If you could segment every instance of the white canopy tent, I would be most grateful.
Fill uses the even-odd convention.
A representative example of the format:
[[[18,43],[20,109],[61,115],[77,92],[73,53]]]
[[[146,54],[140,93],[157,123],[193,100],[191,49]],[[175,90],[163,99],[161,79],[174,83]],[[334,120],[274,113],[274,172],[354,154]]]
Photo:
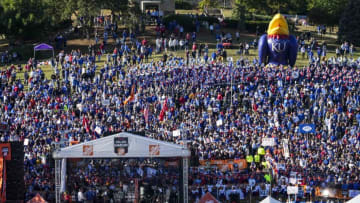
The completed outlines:
[[[345,203],[359,203],[360,201],[360,194],[356,196],[350,200]]]
[[[109,136],[88,142],[82,143],[64,148],[54,152],[53,157],[55,160],[55,171],[56,193],[56,202],[60,202],[60,192],[65,191],[66,161],[67,158],[88,158],[92,159],[107,158],[154,158],[177,157],[182,157],[183,173],[183,198],[186,203],[188,199],[188,157],[190,156],[190,152],[185,146],[157,140],[129,133],[119,133],[114,135]]]
[[[281,203],[281,202],[275,199],[270,196],[268,196],[268,197],[261,201],[260,203]]]

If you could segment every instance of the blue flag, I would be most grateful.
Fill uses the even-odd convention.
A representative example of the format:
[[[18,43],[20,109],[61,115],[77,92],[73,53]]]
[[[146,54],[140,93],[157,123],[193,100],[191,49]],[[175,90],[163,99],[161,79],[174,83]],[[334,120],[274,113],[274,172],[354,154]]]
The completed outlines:
[[[300,128],[300,132],[304,134],[307,133],[315,133],[315,124],[300,124],[299,127]]]

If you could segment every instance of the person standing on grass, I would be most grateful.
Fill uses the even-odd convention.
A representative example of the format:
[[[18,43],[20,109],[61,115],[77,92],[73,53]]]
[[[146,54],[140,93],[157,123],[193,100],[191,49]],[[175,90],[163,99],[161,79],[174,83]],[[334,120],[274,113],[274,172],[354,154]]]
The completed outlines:
[[[204,63],[207,64],[208,58],[208,53],[206,52],[204,52]]]
[[[184,31],[184,27],[182,26],[181,25],[179,31],[180,29],[180,36],[182,39]]]
[[[301,48],[301,53],[303,60],[305,57],[305,47],[303,45]]]
[[[351,44],[349,50],[350,56],[353,57],[354,46],[355,45]]]

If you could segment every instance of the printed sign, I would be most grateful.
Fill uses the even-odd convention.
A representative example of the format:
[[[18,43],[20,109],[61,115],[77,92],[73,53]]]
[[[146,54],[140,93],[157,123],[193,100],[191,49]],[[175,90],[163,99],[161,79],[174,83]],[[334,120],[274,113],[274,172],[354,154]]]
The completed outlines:
[[[93,156],[93,145],[83,145],[83,155],[86,156]]]
[[[262,146],[274,146],[275,145],[275,141],[274,138],[262,138]]]
[[[296,186],[288,186],[287,189],[287,194],[289,195],[294,194],[298,194],[298,187]]]
[[[152,156],[156,156],[160,155],[160,145],[149,145],[149,154]]]
[[[114,152],[118,155],[124,155],[128,153],[128,146],[129,148],[128,138],[126,137],[115,137],[114,140]]]

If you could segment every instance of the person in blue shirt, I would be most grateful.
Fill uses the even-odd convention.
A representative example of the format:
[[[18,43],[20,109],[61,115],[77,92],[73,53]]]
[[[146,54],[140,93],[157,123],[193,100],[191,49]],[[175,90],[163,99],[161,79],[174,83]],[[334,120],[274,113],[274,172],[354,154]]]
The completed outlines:
[[[215,61],[216,61],[217,56],[216,52],[213,52],[212,55],[212,60]]]

